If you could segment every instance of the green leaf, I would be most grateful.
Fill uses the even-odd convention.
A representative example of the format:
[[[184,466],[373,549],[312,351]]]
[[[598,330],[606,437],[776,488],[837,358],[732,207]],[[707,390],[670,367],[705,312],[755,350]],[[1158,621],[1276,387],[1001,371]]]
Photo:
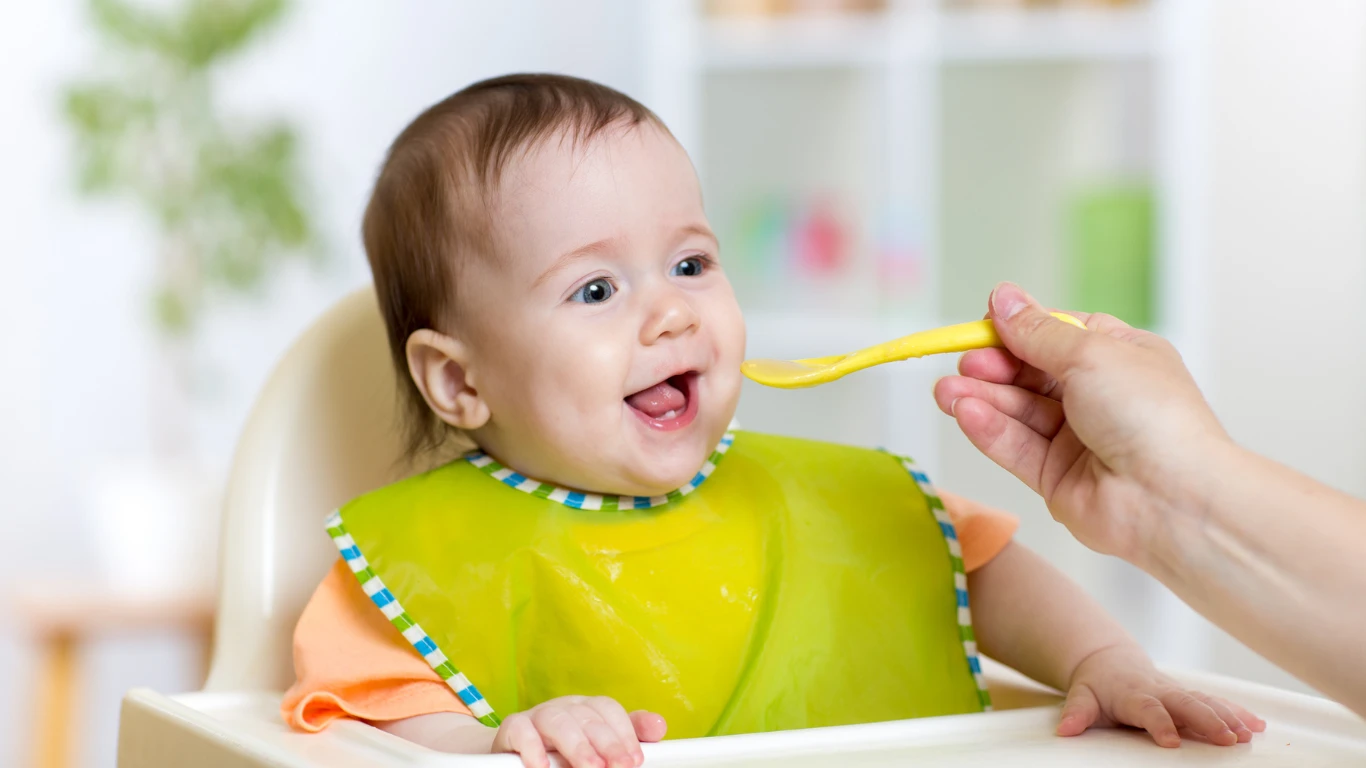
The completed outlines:
[[[193,325],[193,312],[189,302],[183,297],[168,287],[163,287],[156,292],[153,298],[153,310],[156,323],[163,331],[172,336],[179,336],[188,334]]]
[[[312,237],[307,216],[300,201],[294,157],[297,141],[293,131],[283,126],[275,126],[236,145],[226,142],[206,147],[201,154],[201,162],[205,176],[203,184],[219,190],[242,216],[264,228],[263,237],[288,248],[296,248],[307,244]]]
[[[81,191],[86,194],[97,194],[110,192],[118,186],[120,181],[120,173],[117,150],[107,142],[93,142],[80,153],[78,184]]]
[[[69,87],[64,93],[63,112],[73,127],[84,136],[116,137],[124,134],[139,123],[145,124],[151,120],[156,112],[156,105],[147,97],[129,92],[118,85],[110,83],[87,83]]]
[[[241,293],[249,292],[260,286],[266,273],[268,252],[264,243],[247,232],[242,232],[237,237],[223,240],[215,250],[207,266],[206,276],[232,290]]]
[[[97,30],[109,39],[135,49],[153,51],[164,55],[173,52],[176,47],[175,37],[166,19],[147,10],[119,0],[90,0],[91,17]]]
[[[158,14],[123,0],[90,0],[91,15],[97,29],[108,39],[134,49],[152,52],[189,69],[203,69],[244,46],[260,31],[278,19],[288,6],[285,0],[189,0],[177,14]]]
[[[205,68],[222,58],[240,49],[260,31],[277,20],[286,8],[286,0],[191,0],[178,21],[177,30],[181,56],[186,64],[193,68]]]
[[[115,83],[103,82],[89,82],[68,87],[63,93],[62,111],[75,134],[79,189],[86,194],[107,193],[120,188],[138,188],[140,168],[127,162],[131,149],[144,140],[150,130],[156,114],[156,104],[149,98]]]

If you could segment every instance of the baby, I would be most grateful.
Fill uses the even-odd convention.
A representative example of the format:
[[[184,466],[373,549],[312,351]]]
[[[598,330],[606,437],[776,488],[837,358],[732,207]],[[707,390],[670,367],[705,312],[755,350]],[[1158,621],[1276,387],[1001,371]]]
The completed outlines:
[[[554,750],[578,768],[633,768],[642,762],[641,741],[788,729],[983,711],[991,705],[980,674],[978,650],[1068,694],[1057,733],[1073,736],[1094,725],[1144,728],[1160,746],[1178,746],[1180,731],[1225,746],[1248,741],[1264,723],[1238,705],[1186,689],[1157,670],[1137,644],[1078,587],[1012,539],[1014,519],[935,489],[910,460],[879,452],[728,430],[740,392],[746,330],[688,157],[658,118],[630,97],[593,83],[560,75],[498,77],[464,89],[420,115],[394,142],[365,215],[364,239],[404,396],[414,456],[438,446],[453,432],[474,440],[476,452],[352,501],[326,523],[342,557],[305,608],[294,637],[297,682],[285,697],[282,715],[297,729],[318,730],[337,717],[356,717],[430,748],[455,752],[516,752],[528,767],[544,766]]]

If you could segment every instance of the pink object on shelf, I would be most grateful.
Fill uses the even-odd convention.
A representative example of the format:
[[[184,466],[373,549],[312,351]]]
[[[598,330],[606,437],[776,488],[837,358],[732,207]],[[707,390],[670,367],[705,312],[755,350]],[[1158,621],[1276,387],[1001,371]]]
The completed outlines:
[[[796,264],[801,271],[811,274],[826,275],[839,271],[847,261],[848,249],[848,237],[844,227],[831,204],[823,200],[815,203],[801,219],[793,235],[793,244],[796,255]]]

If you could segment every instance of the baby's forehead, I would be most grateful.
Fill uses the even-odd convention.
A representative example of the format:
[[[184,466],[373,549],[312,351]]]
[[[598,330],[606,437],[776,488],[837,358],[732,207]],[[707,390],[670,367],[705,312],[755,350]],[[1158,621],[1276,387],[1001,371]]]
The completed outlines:
[[[588,136],[580,136],[570,127],[560,129],[533,142],[510,158],[490,190],[496,208],[523,209],[538,204],[542,205],[562,199],[564,192],[600,193],[612,190],[625,190],[647,178],[670,177],[672,187],[682,182],[683,189],[696,185],[696,177],[685,151],[669,133],[650,121],[632,125],[622,124],[607,127]]]
[[[551,256],[607,238],[635,239],[679,220],[702,218],[701,190],[687,155],[670,135],[650,123],[607,130],[580,142],[566,136],[549,136],[512,160],[488,198],[492,237],[500,253]]]

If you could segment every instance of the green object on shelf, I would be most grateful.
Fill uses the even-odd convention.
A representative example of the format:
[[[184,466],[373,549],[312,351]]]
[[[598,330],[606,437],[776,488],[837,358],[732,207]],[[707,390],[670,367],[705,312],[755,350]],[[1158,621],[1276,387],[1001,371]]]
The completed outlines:
[[[771,196],[759,199],[744,211],[739,223],[738,259],[746,270],[754,274],[767,275],[780,268],[787,249],[786,242],[789,219],[788,206],[779,198]]]
[[[1089,188],[1077,196],[1071,207],[1068,224],[1067,307],[1084,311],[1098,311],[1113,315],[1136,327],[1150,328],[1154,320],[1154,251],[1155,231],[1153,194],[1146,184],[1112,184]]]

